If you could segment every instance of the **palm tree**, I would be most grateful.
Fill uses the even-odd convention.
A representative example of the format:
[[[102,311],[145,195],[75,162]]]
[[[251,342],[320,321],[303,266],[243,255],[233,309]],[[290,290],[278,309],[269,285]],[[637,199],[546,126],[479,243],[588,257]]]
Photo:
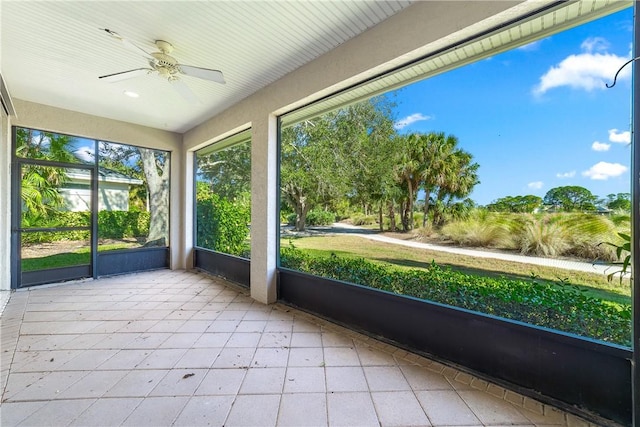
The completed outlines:
[[[401,216],[404,232],[413,228],[413,206],[419,185],[422,179],[422,173],[424,166],[424,157],[423,140],[422,135],[416,134],[410,134],[397,137],[397,145],[400,150],[399,160],[397,165],[396,172],[398,180],[406,191],[406,195],[405,199],[402,203],[402,209]]]
[[[424,149],[423,153],[422,184],[425,194],[423,226],[426,225],[430,203],[439,208],[434,211],[433,225],[440,224],[445,210],[454,200],[463,198],[470,194],[474,186],[479,183],[477,172],[479,165],[472,162],[473,156],[469,153],[457,147],[458,139],[452,135],[446,135],[442,133],[431,133],[421,136]]]
[[[59,189],[67,180],[67,176],[64,168],[50,166],[32,165],[24,165],[21,172],[21,198],[25,210],[23,218],[34,217],[46,217],[65,202],[59,194]],[[30,129],[18,128],[17,133],[16,155],[24,158],[46,160],[61,162],[77,162],[78,160],[69,149],[72,138],[65,135],[37,131]]]
[[[446,174],[443,174],[441,182],[437,192],[436,201],[442,204],[444,208],[435,212],[433,221],[434,225],[441,225],[444,212],[455,200],[464,198],[471,193],[475,185],[479,183],[477,172],[480,164],[472,163],[472,155],[466,151],[460,150],[456,150],[447,157],[447,163]]]
[[[444,132],[437,133],[433,132],[422,136],[424,147],[424,167],[422,171],[422,183],[425,194],[425,198],[423,222],[423,228],[426,224],[431,201],[435,204],[436,198],[430,197],[437,189],[443,187],[451,179],[455,169],[449,159],[458,142],[457,138],[453,135],[445,136]]]

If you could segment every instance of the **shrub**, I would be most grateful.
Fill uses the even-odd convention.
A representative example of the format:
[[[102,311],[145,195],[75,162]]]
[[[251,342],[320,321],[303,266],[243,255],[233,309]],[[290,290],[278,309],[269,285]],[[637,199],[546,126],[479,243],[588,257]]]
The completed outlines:
[[[112,238],[116,239],[130,237],[143,237],[148,236],[150,216],[149,212],[133,211],[101,211],[98,213],[99,235],[100,238]]]
[[[246,203],[232,202],[213,193],[197,195],[197,232],[196,241],[198,246],[205,248],[238,256],[247,255],[247,247],[246,240],[249,234],[250,210]]]
[[[336,216],[333,212],[321,210],[310,210],[307,214],[306,221],[306,225],[311,226],[327,226],[333,224],[335,221]]]
[[[376,215],[375,215],[353,214],[350,219],[352,224],[357,226],[372,225],[376,223],[378,219]]]
[[[413,215],[413,229],[418,229],[423,226],[422,225],[424,214],[423,212],[414,212]]]
[[[564,282],[553,283],[536,280],[529,281],[471,275],[442,268],[433,263],[428,270],[399,270],[383,266],[363,259],[340,258],[335,255],[327,257],[316,257],[294,248],[282,248],[281,253],[281,266],[320,276],[352,283],[489,314],[618,344],[629,346],[631,341],[631,304],[616,305],[585,295],[576,287]]]

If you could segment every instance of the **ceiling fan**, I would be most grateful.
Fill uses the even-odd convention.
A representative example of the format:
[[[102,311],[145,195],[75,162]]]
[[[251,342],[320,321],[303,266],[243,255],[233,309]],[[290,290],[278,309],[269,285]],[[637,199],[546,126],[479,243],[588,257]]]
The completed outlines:
[[[185,75],[215,82],[225,84],[225,80],[222,71],[181,64],[174,58],[170,55],[173,51],[173,46],[169,42],[162,40],[154,41],[159,51],[153,52],[148,52],[131,41],[126,39],[110,29],[101,29],[114,38],[123,43],[124,47],[144,56],[148,63],[149,67],[141,68],[100,76],[99,79],[110,82],[115,82],[143,75],[156,73],[161,77],[167,79],[178,93],[189,102],[194,103],[198,102],[198,100],[191,90],[180,78],[181,75]]]

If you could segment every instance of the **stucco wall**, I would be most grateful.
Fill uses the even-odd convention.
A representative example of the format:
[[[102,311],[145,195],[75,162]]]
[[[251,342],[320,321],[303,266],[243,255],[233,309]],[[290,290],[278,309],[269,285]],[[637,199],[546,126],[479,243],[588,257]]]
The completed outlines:
[[[10,213],[10,166],[10,119],[0,106],[0,290],[6,290],[10,289],[10,246],[10,224],[11,220]]]

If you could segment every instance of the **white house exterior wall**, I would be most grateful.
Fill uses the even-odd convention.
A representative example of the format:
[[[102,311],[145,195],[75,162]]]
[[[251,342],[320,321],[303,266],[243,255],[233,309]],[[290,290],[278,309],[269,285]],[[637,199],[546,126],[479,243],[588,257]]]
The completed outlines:
[[[99,210],[114,211],[129,211],[129,185],[120,183],[104,183],[100,182],[98,192]],[[91,206],[91,192],[89,188],[61,188],[60,193],[65,202],[64,210],[75,212],[89,211]]]

